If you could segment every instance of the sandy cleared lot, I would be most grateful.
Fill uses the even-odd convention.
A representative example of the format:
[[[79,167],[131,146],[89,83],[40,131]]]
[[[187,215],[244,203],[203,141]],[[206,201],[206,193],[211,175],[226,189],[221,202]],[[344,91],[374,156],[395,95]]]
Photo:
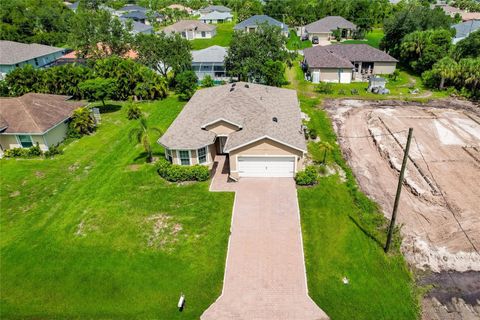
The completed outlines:
[[[329,100],[323,105],[332,117],[341,147],[362,189],[380,205],[386,217],[390,218],[405,144],[409,126],[414,129],[409,161],[407,168],[397,220],[401,225],[404,238],[402,249],[409,263],[421,269],[428,269],[438,272],[447,270],[464,271],[472,270],[480,272],[480,107],[464,102],[453,100],[435,101],[424,105],[416,103],[392,101]]]

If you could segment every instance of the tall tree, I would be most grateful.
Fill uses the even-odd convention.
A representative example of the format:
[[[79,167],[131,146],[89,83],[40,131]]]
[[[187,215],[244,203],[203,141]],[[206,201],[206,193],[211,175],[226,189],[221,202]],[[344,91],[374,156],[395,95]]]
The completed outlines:
[[[171,72],[175,75],[191,68],[192,57],[190,52],[191,48],[189,41],[183,38],[179,34],[167,35],[165,33],[161,33],[156,35],[139,34],[136,39],[135,46],[138,53],[138,61],[155,70],[167,78],[168,73]]]
[[[105,99],[111,98],[116,88],[116,84],[115,79],[94,78],[96,79],[85,80],[87,81],[80,83],[79,88],[84,92],[84,96],[88,98],[91,101],[96,101],[100,100],[105,107]]]
[[[472,58],[480,56],[480,30],[472,33],[467,37],[458,42],[454,48],[453,57],[458,60],[462,58]]]

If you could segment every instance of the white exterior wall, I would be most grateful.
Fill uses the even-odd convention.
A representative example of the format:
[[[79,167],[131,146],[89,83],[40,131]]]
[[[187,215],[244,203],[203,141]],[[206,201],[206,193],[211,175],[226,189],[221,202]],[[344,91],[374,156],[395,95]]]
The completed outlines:
[[[374,65],[373,73],[376,74],[391,74],[395,71],[396,67],[396,62],[375,62]]]

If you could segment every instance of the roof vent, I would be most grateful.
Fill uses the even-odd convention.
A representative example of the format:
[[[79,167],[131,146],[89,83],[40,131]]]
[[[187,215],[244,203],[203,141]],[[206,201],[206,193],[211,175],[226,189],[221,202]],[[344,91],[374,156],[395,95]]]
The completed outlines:
[[[245,84],[245,88],[249,88],[249,85],[247,84]]]
[[[277,123],[278,121],[277,117],[273,117],[272,120],[273,122]]]
[[[231,88],[230,91],[230,92],[234,91],[235,88]]]

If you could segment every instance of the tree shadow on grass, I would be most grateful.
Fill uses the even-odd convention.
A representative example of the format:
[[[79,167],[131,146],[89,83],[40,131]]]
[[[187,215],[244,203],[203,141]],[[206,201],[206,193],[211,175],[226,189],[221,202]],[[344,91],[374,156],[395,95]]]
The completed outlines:
[[[118,111],[121,109],[121,105],[113,104],[106,104],[105,106],[101,105],[96,106],[94,107],[99,108],[100,113],[110,113]]]
[[[349,215],[349,218],[359,229],[361,231],[369,238],[376,242],[378,246],[379,246],[383,249],[385,244],[380,241],[377,237],[377,236],[372,233],[372,232],[368,230],[363,226],[362,226],[360,222],[359,222],[351,215]]]

